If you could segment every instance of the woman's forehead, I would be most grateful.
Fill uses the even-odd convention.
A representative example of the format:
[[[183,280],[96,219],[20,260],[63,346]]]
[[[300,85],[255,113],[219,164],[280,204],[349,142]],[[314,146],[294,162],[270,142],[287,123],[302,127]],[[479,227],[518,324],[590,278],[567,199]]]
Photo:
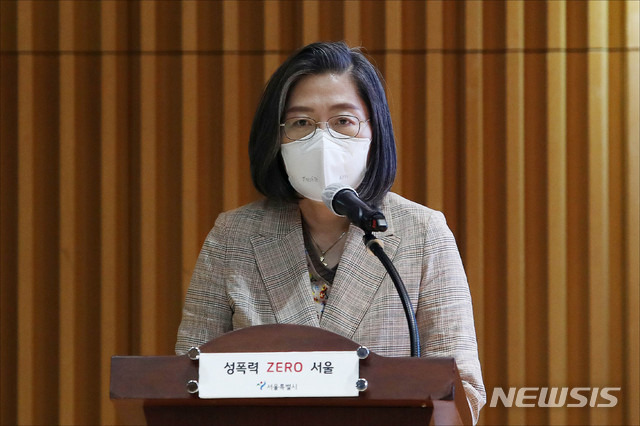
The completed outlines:
[[[350,74],[346,73],[340,74],[326,73],[324,74],[306,76],[300,79],[295,85],[289,94],[287,105],[285,109],[285,113],[301,112],[299,113],[312,112],[318,109],[366,111],[364,102],[361,98]]]

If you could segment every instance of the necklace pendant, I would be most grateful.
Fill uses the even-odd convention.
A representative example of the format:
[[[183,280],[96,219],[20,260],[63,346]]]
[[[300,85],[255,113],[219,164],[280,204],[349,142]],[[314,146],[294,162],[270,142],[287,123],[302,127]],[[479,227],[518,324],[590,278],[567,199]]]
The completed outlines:
[[[323,254],[322,256],[321,254],[320,258],[320,262],[326,267],[328,266],[324,259],[325,259]]]

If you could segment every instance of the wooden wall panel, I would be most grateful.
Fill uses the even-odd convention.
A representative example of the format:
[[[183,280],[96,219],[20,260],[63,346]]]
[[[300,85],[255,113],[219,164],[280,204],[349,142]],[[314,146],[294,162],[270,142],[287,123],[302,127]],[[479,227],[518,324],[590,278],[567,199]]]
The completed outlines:
[[[544,313],[548,312],[548,276],[547,253],[548,248],[547,231],[548,227],[547,204],[547,157],[548,141],[546,140],[548,108],[546,92],[539,89],[547,86],[547,56],[537,52],[542,52],[547,43],[546,24],[548,13],[545,2],[525,2],[525,89],[524,93],[525,121],[524,129],[525,135],[524,161],[525,165],[525,181],[524,192],[525,214],[525,324],[527,348],[535,347],[540,348],[549,346],[548,331],[552,326]],[[528,386],[538,387],[546,385],[547,381],[550,354],[546,351],[539,352],[527,350],[525,365],[525,379]],[[528,423],[537,424],[546,423],[546,410],[537,407],[528,409],[526,418]]]
[[[83,51],[99,51],[100,8],[98,3],[76,2],[62,2],[59,9],[59,37],[60,101],[59,106],[60,144],[59,149],[60,211],[59,284],[60,307],[59,312],[60,341],[59,354],[59,371],[64,372],[59,385],[59,405],[66,408],[59,411],[59,422],[65,424],[92,423],[99,421],[98,400],[83,391],[99,381],[100,371],[94,367],[99,363],[99,351],[93,348],[100,342],[94,324],[99,323],[100,300],[91,295],[99,293],[100,256],[85,256],[100,246],[100,117],[100,103],[94,101],[100,97],[101,87],[93,83],[100,80],[100,57],[96,55],[75,55],[66,52]]]
[[[589,361],[589,382],[597,386],[603,387],[610,382],[609,368],[603,367],[610,365],[610,338],[609,327],[611,322],[609,306],[611,289],[609,271],[610,261],[609,252],[609,162],[608,107],[609,100],[608,71],[608,54],[601,51],[588,52],[588,76],[589,92],[588,109],[589,137],[588,141],[589,219],[589,270],[589,317],[598,319],[589,321],[590,356]],[[589,20],[589,46],[596,48],[606,48],[608,36],[608,6],[606,2],[589,2],[588,16]],[[595,409],[590,411],[590,421],[597,424],[604,424],[608,419],[607,409]]]
[[[624,60],[625,91],[622,98],[623,107],[626,111],[623,134],[625,181],[624,207],[625,263],[624,270],[625,282],[623,287],[625,300],[624,327],[626,331],[624,349],[625,354],[624,385],[630,395],[628,404],[625,404],[625,421],[632,423],[640,423],[640,365],[637,361],[640,357],[640,275],[640,217],[640,102],[637,98],[640,91],[640,2],[625,2],[626,12],[623,25],[618,27],[620,32],[624,32],[624,36],[627,53]]]
[[[205,160],[199,156],[198,148],[200,139],[198,135],[199,110],[198,105],[198,91],[201,85],[198,72],[199,58],[197,51],[199,46],[198,39],[198,34],[200,27],[198,19],[198,4],[192,1],[182,3],[182,20],[181,24],[182,34],[182,50],[186,53],[183,57],[181,74],[182,96],[181,114],[182,124],[181,142],[182,148],[181,154],[182,184],[181,192],[182,198],[182,252],[186,254],[182,256],[181,269],[182,295],[185,294],[190,280],[189,265],[195,264],[197,247],[200,240],[199,217],[198,213],[201,207],[199,202],[198,189],[203,186],[199,181],[200,171],[199,160]]]
[[[487,379],[486,387],[506,387],[508,371],[505,371],[509,355],[506,350],[489,357],[487,351],[491,347],[507,347],[508,336],[503,325],[507,323],[507,312],[504,298],[497,298],[489,295],[500,294],[509,295],[506,277],[507,267],[507,226],[507,195],[506,174],[507,170],[506,127],[507,123],[504,118],[507,113],[507,55],[490,55],[478,54],[482,59],[482,80],[480,125],[482,153],[480,163],[482,178],[476,185],[482,185],[482,239],[479,243],[482,247],[483,283],[481,293],[475,292],[473,297],[483,294],[484,325],[484,346],[483,371]],[[505,2],[483,3],[481,37],[482,45],[479,50],[505,50],[506,27],[502,25],[505,21],[507,11]],[[466,189],[471,192],[476,192],[480,187]],[[474,308],[479,308],[478,303],[474,301]],[[485,96],[489,92],[493,96]],[[476,210],[472,207],[468,212]]]
[[[442,52],[443,28],[443,1],[438,1],[426,2],[424,21],[425,41],[425,65],[426,69],[423,95],[425,99],[424,129],[426,149],[425,158],[429,159],[424,171],[424,178],[427,203],[435,209],[443,211],[444,199],[444,124],[443,101],[445,89],[444,84],[444,56]]]
[[[17,246],[19,233],[17,228],[18,218],[18,101],[19,97],[18,76],[18,56],[2,55],[0,65],[0,211],[0,334],[2,343],[0,349],[0,395],[2,395],[0,415],[0,424],[11,424],[16,422],[17,414],[17,398],[16,394],[17,376],[16,367],[18,356],[15,346],[18,336],[17,331],[18,310],[17,306],[18,290],[16,284],[18,280],[18,263]],[[0,26],[2,33],[0,40],[0,49],[4,51],[17,51],[17,4],[13,2],[0,2]]]
[[[524,30],[525,2],[506,2],[506,40],[505,47],[513,53],[506,55],[505,97],[506,137],[506,166],[504,170],[506,174],[506,225],[506,240],[505,244],[506,276],[502,277],[506,285],[506,306],[505,313],[507,317],[505,354],[507,359],[502,368],[506,365],[506,371],[494,378],[499,386],[525,386],[527,382],[525,368],[527,348],[526,330],[525,243],[526,216],[524,192],[525,184],[525,134],[524,130],[525,116],[524,91],[525,85],[524,77],[525,56],[523,52],[525,32]],[[525,411],[521,408],[512,408],[507,412],[497,413],[495,421],[512,424],[526,424]],[[487,389],[493,388],[488,384]]]
[[[617,224],[624,223],[623,209],[624,191],[624,167],[616,166],[623,163],[623,148],[624,116],[623,112],[624,74],[617,71],[624,69],[624,53],[614,52],[609,56],[608,67],[609,84],[608,97],[608,135],[610,148],[609,153],[609,221],[608,228],[610,236],[609,240],[610,274],[609,278],[610,292],[610,322],[608,331],[610,341],[624,341],[624,302],[625,298],[624,287],[624,255],[623,242],[625,238],[622,227]],[[619,30],[624,28],[625,6],[623,2],[614,2],[609,4],[608,44],[610,48],[624,46],[624,32]],[[610,366],[608,370],[609,382],[623,384],[625,375],[624,350],[623,345],[610,345]],[[611,422],[620,424],[624,422],[624,406],[616,406],[611,411],[610,416]]]
[[[379,3],[381,18],[384,19],[384,49],[377,53],[381,59],[377,59],[384,64],[384,73],[386,81],[387,94],[389,101],[389,108],[391,113],[392,121],[396,138],[401,138],[403,133],[402,128],[404,104],[402,79],[403,73],[402,55],[399,52],[402,42],[402,29],[400,25],[394,25],[401,20],[402,10],[403,3],[386,0]],[[404,183],[403,173],[399,171],[395,182],[394,189],[401,192]],[[398,146],[397,151],[398,158],[402,159],[406,155],[403,146]],[[412,146],[411,142],[407,145]]]
[[[567,146],[566,142],[567,128],[567,86],[566,47],[567,17],[566,4],[562,2],[547,2],[547,38],[548,46],[555,50],[547,55],[548,60],[547,121],[547,139],[548,143],[547,158],[547,189],[548,197],[547,214],[549,219],[547,233],[549,247],[547,255],[548,269],[548,323],[553,325],[549,330],[549,386],[562,387],[567,381],[567,342],[569,330],[567,324],[568,313],[567,302],[567,210],[569,201],[567,197]],[[549,420],[554,424],[567,424],[567,410],[563,407],[549,412]]]
[[[568,209],[567,215],[568,249],[567,291],[569,312],[580,312],[589,313],[589,299],[585,287],[589,280],[588,245],[589,247],[588,210],[588,152],[586,148],[588,139],[588,84],[587,55],[583,49],[587,42],[587,29],[580,21],[587,18],[586,5],[570,1],[567,5],[567,48],[571,49],[567,55],[567,154],[568,161],[567,174],[567,187]],[[568,327],[571,332],[568,337],[568,382],[570,386],[578,386],[586,381],[585,372],[589,370],[589,322],[584,315],[570,315],[568,319]],[[589,413],[585,410],[574,408],[568,408],[568,420],[573,423],[589,423]]]
[[[59,60],[55,53],[58,48],[58,9],[56,3],[38,2],[19,2],[18,7],[18,50],[39,51],[43,54],[19,56],[18,63],[18,221],[17,225],[18,233],[18,340],[11,345],[19,354],[17,364],[18,381],[15,387],[19,396],[17,406],[17,422],[25,424],[57,422],[59,410],[57,397],[59,382],[59,270],[59,202],[60,80]]]
[[[223,57],[223,102],[224,106],[222,119],[223,125],[222,143],[223,147],[223,176],[222,184],[225,189],[224,195],[223,209],[227,210],[239,204],[239,177],[233,173],[238,169],[236,160],[239,147],[239,128],[236,124],[240,121],[239,101],[237,94],[238,90],[239,60],[237,53],[239,49],[239,33],[240,29],[239,18],[239,10],[240,5],[236,2],[223,2],[223,50],[232,53]]]
[[[608,64],[609,86],[608,118],[609,124],[607,128],[610,147],[607,166],[610,192],[609,197],[609,220],[607,225],[609,234],[609,242],[608,246],[610,262],[609,273],[610,298],[609,302],[610,321],[607,333],[611,342],[624,341],[624,291],[623,287],[624,279],[623,273],[624,269],[623,228],[617,225],[624,222],[623,210],[624,190],[624,168],[616,166],[623,163],[623,151],[622,147],[624,126],[624,122],[622,110],[624,89],[623,85],[624,75],[617,71],[624,69],[623,60],[624,54],[617,52],[610,54]],[[609,345],[609,382],[624,384],[624,349],[622,345]],[[622,32],[611,27],[624,28],[624,11],[622,3],[611,3],[609,9],[609,46],[620,46]],[[610,416],[611,422],[621,424],[624,420],[624,407],[616,406]]]
[[[136,225],[140,231],[140,284],[138,302],[140,306],[140,325],[139,338],[141,355],[148,355],[158,352],[159,329],[157,325],[160,309],[158,295],[159,291],[158,287],[160,271],[158,265],[162,262],[159,248],[158,221],[159,206],[158,195],[158,163],[162,160],[157,157],[160,147],[158,131],[158,109],[161,103],[158,94],[159,86],[156,81],[156,72],[161,55],[148,54],[156,50],[157,40],[157,4],[153,2],[140,2],[139,24],[141,37],[141,51],[148,53],[141,55],[140,62],[140,156],[139,170],[140,176],[140,215],[136,220]]]
[[[481,424],[639,424],[639,305],[640,7],[636,1],[372,1],[214,1],[188,0],[79,2],[64,0],[1,1],[0,71],[1,200],[1,381],[2,423],[118,424],[119,420],[108,397],[110,357],[115,354],[171,354],[182,303],[201,244],[219,213],[258,198],[248,172],[247,139],[256,104],[267,79],[292,50],[310,41],[346,39],[351,45],[362,46],[384,75],[398,144],[398,176],[393,190],[443,212],[457,239],[470,282],[488,403],[496,387],[622,387],[616,408],[483,408]]]
[[[129,163],[131,156],[130,152],[128,75],[130,62],[128,56],[119,53],[125,50],[129,31],[127,20],[127,4],[119,1],[103,1],[101,5],[101,37],[102,49],[108,53],[102,57],[100,108],[101,112],[100,161],[101,250],[100,291],[100,387],[100,421],[105,424],[116,424],[117,420],[109,396],[110,358],[114,353],[132,353],[130,342],[132,332],[130,324],[132,302],[131,297],[132,287],[130,273],[130,244],[131,236],[130,199],[131,195]]]
[[[483,342],[488,325],[485,327],[485,295],[483,286],[485,270],[485,252],[483,243],[485,232],[484,193],[483,189],[485,177],[484,154],[483,97],[484,71],[483,67],[484,59],[481,53],[483,46],[483,11],[481,2],[465,2],[463,11],[464,39],[463,78],[465,90],[461,96],[463,105],[462,110],[463,119],[458,122],[462,129],[462,138],[464,145],[459,154],[462,160],[463,173],[462,188],[463,195],[459,201],[464,212],[461,218],[463,224],[459,234],[465,242],[460,253],[465,260],[465,266],[469,283],[474,298],[474,311],[478,317],[476,324],[476,332],[479,340]],[[480,359],[484,359],[486,346],[479,346]]]

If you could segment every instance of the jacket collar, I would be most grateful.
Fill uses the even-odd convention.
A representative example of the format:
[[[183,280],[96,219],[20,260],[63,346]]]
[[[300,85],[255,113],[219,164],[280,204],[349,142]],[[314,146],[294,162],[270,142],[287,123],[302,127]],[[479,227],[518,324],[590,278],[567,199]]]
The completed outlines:
[[[318,320],[311,292],[309,274],[307,266],[302,229],[302,223],[298,206],[292,203],[273,203],[266,200],[267,206],[260,233],[251,238],[255,258],[276,319],[278,323],[294,323],[325,328],[348,338],[352,338],[363,319],[387,273],[383,265],[365,247],[362,240],[364,232],[355,226],[350,226],[342,259],[334,279],[328,302],[321,320]],[[387,205],[383,203],[382,208],[388,223],[387,231],[375,234],[383,243],[386,254],[392,259],[400,243],[400,238],[394,234],[393,221]]]

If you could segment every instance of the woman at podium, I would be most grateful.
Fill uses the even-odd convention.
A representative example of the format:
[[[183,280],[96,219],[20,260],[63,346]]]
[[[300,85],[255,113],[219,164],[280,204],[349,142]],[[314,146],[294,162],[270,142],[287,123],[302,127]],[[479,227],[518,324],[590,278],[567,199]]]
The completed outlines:
[[[378,71],[359,50],[340,43],[313,43],[295,52],[278,68],[268,82],[254,116],[249,141],[251,177],[263,199],[219,215],[202,248],[187,293],[175,349],[178,355],[235,329],[264,324],[289,323],[320,327],[344,336],[383,356],[410,356],[410,339],[403,307],[392,281],[381,263],[367,251],[362,242],[363,231],[346,217],[336,215],[322,200],[322,193],[329,184],[338,183],[353,187],[363,202],[380,210],[386,219],[387,230],[376,234],[405,284],[415,311],[422,356],[455,357],[475,423],[486,398],[479,361],[470,292],[456,242],[442,214],[390,192],[396,173],[396,146],[388,104]]]

